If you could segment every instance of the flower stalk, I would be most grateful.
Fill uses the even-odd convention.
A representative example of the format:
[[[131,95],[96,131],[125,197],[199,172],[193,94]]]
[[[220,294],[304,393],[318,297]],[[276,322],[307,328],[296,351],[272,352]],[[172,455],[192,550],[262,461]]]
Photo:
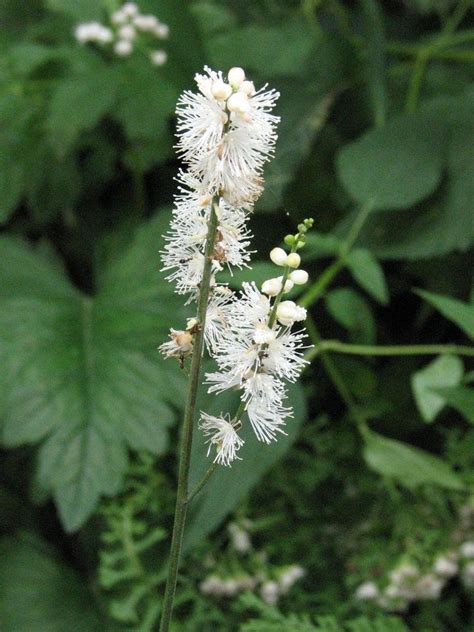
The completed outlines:
[[[181,444],[176,503],[167,579],[160,628],[160,632],[167,632],[171,621],[173,605],[176,588],[179,565],[183,540],[188,500],[188,485],[192,443],[193,423],[195,415],[197,395],[200,379],[207,309],[212,271],[213,254],[217,229],[217,217],[214,200],[212,205],[207,235],[203,273],[200,285],[197,319],[198,323],[193,346],[187,399],[184,417]]]

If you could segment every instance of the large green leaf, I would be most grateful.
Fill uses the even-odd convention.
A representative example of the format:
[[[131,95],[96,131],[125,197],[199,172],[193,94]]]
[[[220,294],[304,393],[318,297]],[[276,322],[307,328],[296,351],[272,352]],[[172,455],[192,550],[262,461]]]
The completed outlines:
[[[369,305],[363,297],[357,292],[351,288],[338,288],[329,292],[326,297],[326,307],[335,320],[348,330],[353,342],[365,343],[370,344],[374,342],[376,335],[376,324]]]
[[[458,386],[461,382],[464,370],[463,363],[457,356],[448,355],[444,355],[435,359],[429,364],[418,371],[412,376],[412,388],[417,405],[424,420],[428,422],[432,422],[445,405],[446,401],[444,397],[437,392],[439,388]]]
[[[36,536],[29,533],[24,533],[14,538],[5,538],[0,541],[0,607],[2,632],[63,632],[70,630],[76,632],[98,632],[105,629],[94,603],[91,592],[87,589],[85,581],[70,568],[56,557],[50,547]]]
[[[413,115],[403,114],[395,117],[384,126],[369,131],[359,139],[342,149],[338,156],[337,163],[338,173],[342,183],[355,201],[361,204],[371,203],[375,209],[387,210],[408,208],[433,193],[440,183],[444,164],[444,141],[446,133],[445,126],[434,118],[419,114]]]
[[[99,61],[92,56],[85,54],[88,64],[84,71],[76,74],[67,80],[60,82],[52,97],[47,122],[47,126],[52,142],[59,152],[66,153],[78,137],[80,133],[95,126],[112,108],[116,98],[117,90],[117,73],[114,68]]]
[[[46,4],[49,9],[69,15],[73,19],[82,21],[95,20],[100,20],[103,15],[102,3],[95,0],[46,0]]]
[[[462,301],[422,290],[417,290],[417,293],[439,311],[444,316],[453,322],[465,332],[467,336],[474,340],[474,305],[463,303]]]
[[[464,416],[467,421],[474,424],[474,388],[470,388],[463,386],[457,386],[455,387],[450,387],[438,388],[436,390],[448,405],[456,409],[460,414]]]
[[[365,437],[366,444],[364,450],[364,457],[368,465],[379,474],[398,480],[407,487],[414,488],[423,485],[433,485],[449,489],[460,490],[464,487],[462,481],[449,465],[439,458],[419,449],[404,443],[384,437],[374,432],[368,432]]]
[[[244,422],[242,434],[246,444],[239,450],[240,460],[235,461],[231,467],[220,466],[217,471],[194,502],[189,520],[185,546],[190,549],[201,539],[213,531],[251,490],[268,470],[282,457],[296,439],[301,425],[306,419],[306,407],[302,387],[297,383],[288,389],[288,403],[294,407],[294,418],[288,420],[285,430],[288,434],[279,436],[277,441],[267,445],[257,440],[249,424]],[[211,457],[207,457],[207,446],[201,432],[195,426],[190,478],[191,491],[201,479],[212,462]],[[239,400],[233,395],[226,395],[218,397],[208,396],[202,399],[200,408],[211,414],[217,414],[221,412],[233,414],[238,406]]]
[[[346,258],[346,264],[352,275],[359,285],[369,293],[374,299],[383,304],[388,303],[388,291],[383,270],[375,257],[369,250],[358,248],[351,251]]]
[[[97,295],[93,298],[85,296],[75,289],[56,266],[36,255],[25,245],[7,238],[0,241],[0,256],[4,264],[0,272],[0,351],[2,355],[3,441],[8,447],[42,441],[39,456],[39,476],[42,486],[53,493],[62,520],[67,530],[77,529],[93,511],[101,494],[113,494],[118,491],[127,462],[127,447],[161,453],[167,446],[167,428],[174,420],[174,413],[167,402],[181,401],[180,378],[174,365],[163,361],[155,350],[169,326],[175,324],[181,302],[159,273],[160,238],[168,216],[163,212],[138,231],[133,242],[124,255],[101,275]]]

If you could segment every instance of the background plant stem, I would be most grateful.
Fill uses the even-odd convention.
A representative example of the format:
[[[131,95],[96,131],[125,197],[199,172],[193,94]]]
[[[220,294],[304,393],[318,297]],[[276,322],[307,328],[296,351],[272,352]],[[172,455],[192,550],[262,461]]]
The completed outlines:
[[[197,393],[200,380],[205,325],[212,268],[212,261],[217,225],[217,215],[215,209],[215,198],[212,203],[205,250],[205,258],[202,281],[201,281],[197,316],[199,327],[194,339],[187,399],[183,423],[176,504],[167,579],[160,628],[160,632],[168,632],[171,620],[173,604],[176,588],[180,557],[183,539],[187,508],[189,471],[192,445],[193,424],[195,413]]]

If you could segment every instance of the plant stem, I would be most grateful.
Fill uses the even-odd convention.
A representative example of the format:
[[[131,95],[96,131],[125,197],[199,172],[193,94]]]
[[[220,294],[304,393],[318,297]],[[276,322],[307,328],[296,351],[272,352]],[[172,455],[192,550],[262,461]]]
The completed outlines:
[[[469,7],[470,2],[466,0],[461,0],[451,16],[446,22],[439,36],[425,46],[421,48],[417,56],[414,69],[407,94],[405,110],[408,112],[414,112],[416,111],[423,80],[428,64],[433,55],[437,50],[450,44],[454,40],[453,36],[454,32],[462,20]]]
[[[166,587],[160,626],[160,632],[168,632],[171,620],[184,532],[187,507],[189,470],[191,453],[193,426],[196,404],[196,400],[200,377],[204,337],[204,332],[212,271],[212,263],[217,225],[217,216],[215,208],[216,198],[212,202],[205,251],[205,256],[203,274],[200,288],[197,317],[199,328],[195,335],[190,371],[190,376],[183,425],[175,513]]]
[[[203,477],[193,490],[186,498],[186,503],[189,504],[199,493],[210,479],[219,466],[218,462],[214,462],[208,469]]]
[[[344,267],[346,258],[356,241],[367,218],[373,208],[374,202],[371,200],[362,207],[350,229],[346,238],[340,249],[339,254],[337,259],[325,269],[313,285],[298,299],[298,303],[305,308],[313,305],[317,302],[331,282]]]
[[[353,419],[356,423],[361,433],[364,434],[368,429],[365,417],[358,407],[356,402],[353,397],[351,392],[335,364],[329,354],[322,348],[320,354],[321,360],[324,368],[340,397],[346,405]],[[315,345],[315,349],[319,349],[323,341],[313,319],[310,315],[306,322],[308,332],[312,341]],[[309,359],[309,352],[305,359]]]
[[[322,340],[317,343],[315,347],[308,352],[306,359],[310,360],[320,353],[330,351],[343,354],[373,356],[401,356],[451,354],[469,356],[474,356],[474,347],[470,347],[465,345],[447,344],[436,344],[396,345],[376,346],[356,344],[350,344],[335,340]]]

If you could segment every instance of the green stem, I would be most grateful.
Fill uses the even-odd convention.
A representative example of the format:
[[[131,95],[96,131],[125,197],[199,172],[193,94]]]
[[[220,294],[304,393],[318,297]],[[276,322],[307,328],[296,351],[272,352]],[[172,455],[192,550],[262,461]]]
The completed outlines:
[[[367,218],[374,206],[374,202],[371,200],[362,207],[350,229],[346,238],[340,250],[338,258],[324,270],[315,283],[298,299],[298,303],[305,308],[314,305],[323,294],[332,281],[345,266],[346,258],[352,248],[356,242],[362,228]]]
[[[365,417],[359,409],[355,400],[352,395],[341,374],[330,356],[325,350],[321,350],[320,355],[321,361],[325,370],[339,395],[347,407],[352,417],[362,434],[368,431],[367,423]],[[322,342],[320,334],[313,319],[310,315],[306,322],[307,329],[311,339],[316,347],[314,348],[319,348]],[[308,353],[305,359],[308,359]]]
[[[321,340],[315,347],[308,352],[306,359],[310,360],[314,357],[323,352],[331,352],[354,355],[375,356],[400,356],[449,354],[469,356],[474,356],[474,347],[454,344],[436,344],[396,345],[374,346],[370,345],[354,344],[350,344],[335,340]]]
[[[203,477],[193,490],[186,498],[186,503],[189,504],[199,493],[210,479],[219,466],[218,462],[214,462],[208,469]]]
[[[214,198],[212,202],[205,251],[205,256],[203,274],[200,288],[197,317],[199,328],[194,338],[193,351],[190,370],[190,376],[183,425],[176,504],[167,580],[160,626],[160,632],[168,632],[170,625],[175,594],[187,510],[188,484],[193,428],[198,387],[200,378],[204,338],[204,332],[212,271],[213,256],[217,225],[217,217]]]
[[[458,38],[456,38],[454,32],[462,20],[469,7],[470,2],[466,0],[461,0],[444,26],[440,34],[431,42],[421,49],[417,56],[407,95],[405,108],[407,112],[414,112],[416,111],[423,80],[428,64],[436,51],[449,45]]]

